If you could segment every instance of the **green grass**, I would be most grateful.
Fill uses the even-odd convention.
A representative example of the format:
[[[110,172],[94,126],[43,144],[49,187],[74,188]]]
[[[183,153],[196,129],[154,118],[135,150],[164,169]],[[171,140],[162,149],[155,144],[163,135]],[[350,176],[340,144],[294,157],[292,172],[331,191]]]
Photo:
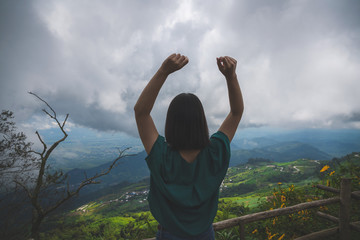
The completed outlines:
[[[247,196],[231,197],[222,198],[219,200],[230,201],[231,201],[235,203],[242,204],[246,207],[251,208],[249,209],[255,208],[257,207],[259,203],[259,199],[262,200],[266,199],[267,198],[262,196],[256,195],[251,195]]]

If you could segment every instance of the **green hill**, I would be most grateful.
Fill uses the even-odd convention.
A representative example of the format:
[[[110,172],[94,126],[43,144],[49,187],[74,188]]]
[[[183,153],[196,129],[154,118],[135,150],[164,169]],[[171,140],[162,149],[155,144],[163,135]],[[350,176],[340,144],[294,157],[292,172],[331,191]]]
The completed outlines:
[[[279,183],[283,183],[292,184],[292,183],[303,184],[315,179],[321,164],[320,161],[316,160],[300,159],[295,161],[278,163],[267,159],[250,159],[248,163],[229,168],[228,172],[223,182],[221,194],[222,197],[232,197],[250,193],[256,193],[271,190],[271,188]]]

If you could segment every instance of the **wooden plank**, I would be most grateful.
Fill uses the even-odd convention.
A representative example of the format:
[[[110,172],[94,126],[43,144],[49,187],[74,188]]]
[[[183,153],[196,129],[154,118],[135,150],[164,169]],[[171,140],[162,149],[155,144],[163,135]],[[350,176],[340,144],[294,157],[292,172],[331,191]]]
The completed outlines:
[[[350,225],[351,229],[356,231],[360,232],[360,221],[356,222],[354,222],[350,223]]]
[[[338,224],[339,222],[339,218],[332,216],[333,215],[326,214],[322,212],[318,211],[316,214],[321,217],[333,222]]]
[[[232,227],[239,225],[242,220],[244,223],[248,223],[256,221],[274,217],[282,215],[285,215],[300,211],[306,209],[308,209],[322,206],[330,204],[337,203],[340,201],[340,197],[336,197],[332,198],[303,203],[298,204],[293,206],[272,210],[265,211],[247,215],[214,223],[213,225],[215,230],[220,230]]]
[[[317,188],[327,191],[339,194],[340,192],[340,190],[335,188],[330,187],[318,184],[319,185],[316,185]]]
[[[351,193],[351,197],[357,200],[360,200],[360,191],[356,191]]]
[[[295,239],[296,240],[313,240],[324,239],[326,237],[333,236],[334,234],[338,234],[339,230],[338,226],[333,228],[324,230],[312,233]]]

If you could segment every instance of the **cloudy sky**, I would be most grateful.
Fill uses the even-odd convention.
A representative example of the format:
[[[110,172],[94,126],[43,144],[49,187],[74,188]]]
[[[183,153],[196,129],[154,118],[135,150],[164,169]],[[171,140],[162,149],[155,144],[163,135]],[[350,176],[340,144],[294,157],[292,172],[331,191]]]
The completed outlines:
[[[113,0],[101,1],[45,0],[23,1],[2,0],[0,7],[0,108],[14,111],[18,121],[36,128],[48,126],[40,112],[43,105],[27,92],[33,91],[45,99],[61,114],[70,113],[70,126],[81,126],[102,131],[124,132],[133,136],[137,135],[132,109],[141,91],[165,58],[172,53],[181,53],[189,57],[190,62],[185,68],[169,77],[162,90],[153,111],[153,116],[161,133],[169,100],[181,92],[192,92],[198,95],[203,102],[211,131],[215,130],[229,111],[225,81],[216,66],[216,57],[228,55],[238,59],[237,73],[244,97],[245,111],[240,127],[245,128],[263,126],[293,128],[360,128],[360,0],[302,0],[274,1],[260,0],[192,1],[188,0],[170,1],[163,0],[149,1],[134,0],[130,1]]]

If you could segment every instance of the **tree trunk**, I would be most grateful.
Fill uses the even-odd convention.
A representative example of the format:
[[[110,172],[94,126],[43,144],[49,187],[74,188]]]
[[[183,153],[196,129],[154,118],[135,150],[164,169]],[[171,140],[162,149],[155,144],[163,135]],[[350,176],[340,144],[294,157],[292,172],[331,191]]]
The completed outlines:
[[[44,216],[38,214],[36,210],[34,208],[33,212],[32,223],[31,234],[31,238],[35,240],[39,240],[40,238],[39,234],[40,229],[40,225],[44,217]]]

